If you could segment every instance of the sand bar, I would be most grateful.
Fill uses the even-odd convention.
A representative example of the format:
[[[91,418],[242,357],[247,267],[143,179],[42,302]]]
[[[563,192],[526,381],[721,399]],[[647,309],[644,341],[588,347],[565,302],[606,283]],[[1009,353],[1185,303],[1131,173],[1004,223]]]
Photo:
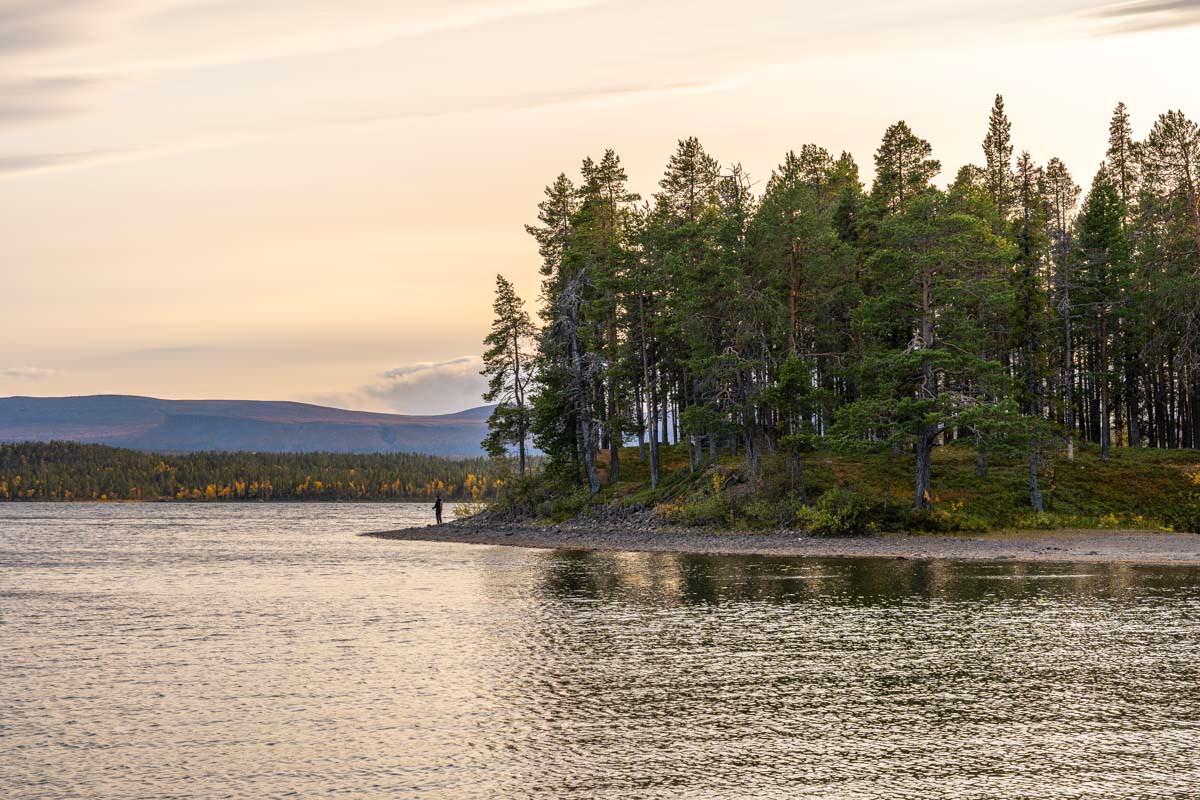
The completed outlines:
[[[917,535],[895,534],[849,538],[816,538],[799,531],[777,531],[757,533],[720,531],[641,525],[577,522],[549,525],[521,522],[457,520],[438,527],[432,526],[363,534],[384,539],[578,550],[821,557],[861,557],[974,561],[1008,561],[1098,563],[1130,563],[1164,565],[1200,565],[1200,534],[1136,530],[1069,530],[1002,532],[976,535]]]

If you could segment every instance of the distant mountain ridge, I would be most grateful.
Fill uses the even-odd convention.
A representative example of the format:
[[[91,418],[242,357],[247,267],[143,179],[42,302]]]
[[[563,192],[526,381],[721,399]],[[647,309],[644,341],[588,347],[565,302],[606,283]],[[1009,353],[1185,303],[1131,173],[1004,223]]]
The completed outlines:
[[[96,395],[65,397],[0,397],[0,442],[59,440],[103,444],[140,450],[166,452],[231,451],[286,452],[316,451],[362,453],[412,452],[446,456],[479,456],[491,406],[483,406],[452,414],[423,416],[354,411],[287,401],[216,400],[171,400],[129,395]]]

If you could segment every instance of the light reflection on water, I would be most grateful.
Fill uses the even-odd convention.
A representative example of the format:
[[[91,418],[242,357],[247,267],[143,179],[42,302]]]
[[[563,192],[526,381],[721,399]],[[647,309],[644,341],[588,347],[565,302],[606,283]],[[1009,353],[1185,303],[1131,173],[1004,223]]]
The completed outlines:
[[[0,797],[241,797],[342,795],[355,797],[1038,798],[1195,797],[1200,783],[1200,759],[1193,746],[1200,729],[1200,571],[1126,566],[978,565],[886,560],[807,560],[565,552],[382,541],[352,535],[427,519],[425,505],[12,505],[0,505]]]

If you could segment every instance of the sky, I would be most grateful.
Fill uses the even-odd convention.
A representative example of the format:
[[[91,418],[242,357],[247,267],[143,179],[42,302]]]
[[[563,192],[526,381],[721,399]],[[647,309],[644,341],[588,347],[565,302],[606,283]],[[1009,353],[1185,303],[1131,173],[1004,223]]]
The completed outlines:
[[[451,412],[481,404],[478,353],[490,322],[495,275],[503,272],[535,309],[539,281],[536,245],[526,233],[545,185],[611,146],[621,157],[635,191],[650,195],[677,140],[694,134],[723,163],[741,162],[761,188],[786,151],[810,142],[853,154],[867,178],[883,129],[900,118],[932,143],[947,182],[963,163],[977,163],[993,95],[1004,94],[1017,150],[1027,149],[1039,163],[1061,156],[1084,186],[1103,157],[1109,116],[1117,101],[1126,101],[1139,136],[1168,108],[1200,118],[1196,55],[1200,39],[1200,0],[1005,0],[838,0],[343,0],[0,0],[0,319],[0,396],[120,393],[175,398],[280,399],[401,413]]]

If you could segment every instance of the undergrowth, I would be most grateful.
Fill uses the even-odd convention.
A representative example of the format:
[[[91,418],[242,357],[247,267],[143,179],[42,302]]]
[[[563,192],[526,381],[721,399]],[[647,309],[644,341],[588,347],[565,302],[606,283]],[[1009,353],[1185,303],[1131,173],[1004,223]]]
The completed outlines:
[[[491,510],[548,522],[601,516],[631,509],[653,509],[657,518],[670,524],[754,531],[796,529],[822,536],[859,535],[887,531],[966,533],[1011,529],[1158,529],[1200,531],[1200,450],[1117,449],[1104,461],[1095,447],[1081,447],[1075,460],[1048,459],[1039,475],[1045,511],[1034,514],[1028,499],[1028,464],[1024,459],[991,457],[985,476],[976,474],[974,449],[953,444],[935,451],[931,509],[912,511],[912,455],[874,454],[849,456],[828,451],[808,453],[802,464],[803,486],[780,458],[766,458],[758,475],[749,475],[741,458],[728,454],[693,471],[682,447],[663,448],[663,475],[658,487],[650,488],[647,467],[639,459],[636,447],[621,451],[620,481],[609,485],[605,459],[600,466],[603,489],[594,497],[570,475],[546,473],[508,482],[502,495],[490,505]]]

